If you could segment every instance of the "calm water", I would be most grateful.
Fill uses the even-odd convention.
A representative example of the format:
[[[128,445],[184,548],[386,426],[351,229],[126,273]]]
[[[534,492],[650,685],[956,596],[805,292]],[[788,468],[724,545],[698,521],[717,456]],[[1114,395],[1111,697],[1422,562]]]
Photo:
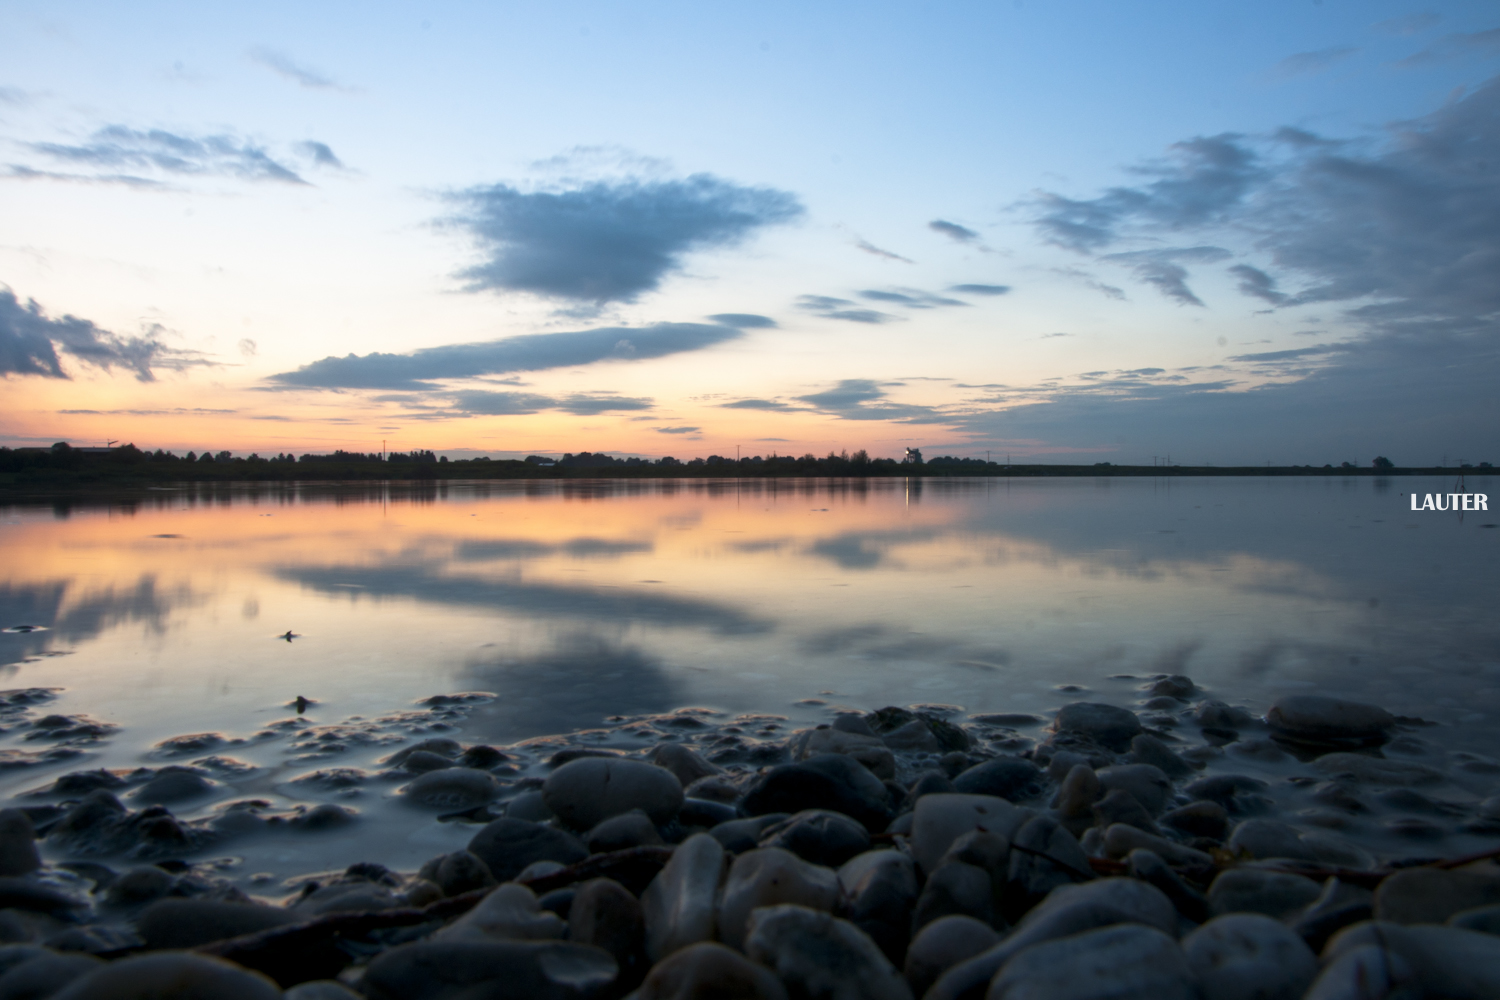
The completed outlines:
[[[1080,697],[1131,705],[1142,677],[1158,672],[1189,673],[1214,696],[1262,711],[1276,694],[1296,689],[1358,697],[1441,723],[1445,745],[1500,752],[1500,627],[1493,609],[1500,590],[1500,514],[1410,512],[1406,493],[1453,491],[1453,480],[1407,478],[556,482],[160,489],[107,500],[0,507],[0,625],[46,625],[47,631],[0,634],[5,686],[63,688],[47,711],[90,716],[121,728],[79,760],[0,771],[0,796],[74,769],[160,762],[149,749],[161,739],[209,730],[244,737],[289,714],[286,704],[299,694],[318,701],[307,717],[324,723],[388,712],[431,694],[479,689],[500,695],[468,721],[462,739],[500,744],[599,725],[606,716],[700,706],[817,721],[833,708],[940,703],[972,712],[1046,712]],[[235,753],[284,777],[291,772],[283,747],[261,745]],[[0,737],[0,749],[35,750],[20,727]],[[429,831],[422,856],[449,834]],[[1492,480],[1470,478],[1468,488],[1486,493]]]

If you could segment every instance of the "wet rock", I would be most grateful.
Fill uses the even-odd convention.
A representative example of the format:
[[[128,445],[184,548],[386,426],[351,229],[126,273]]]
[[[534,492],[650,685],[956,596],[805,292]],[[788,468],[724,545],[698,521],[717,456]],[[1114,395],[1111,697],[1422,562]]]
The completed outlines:
[[[14,909],[50,915],[65,919],[73,919],[76,915],[73,911],[85,909],[87,905],[85,901],[61,889],[22,877],[0,877],[0,909]]]
[[[743,947],[752,910],[785,903],[796,904],[818,910],[831,911],[839,900],[839,883],[835,872],[827,868],[810,864],[787,851],[775,848],[760,848],[738,856],[730,866],[717,913],[719,939],[734,947]]]
[[[360,984],[369,1000],[497,1000],[525,997],[531,1000],[577,1000],[598,995],[616,979],[618,967],[609,953],[596,947],[556,941],[433,940],[398,946],[381,953],[371,962]]]
[[[1003,799],[991,796],[956,794],[929,794],[918,800],[913,813],[911,841],[914,858],[924,873],[933,870],[957,838],[973,830],[995,833],[1009,841],[1017,830],[1036,814],[1030,810],[1014,806]]]
[[[337,883],[319,888],[298,900],[293,907],[299,920],[307,920],[330,913],[372,911],[397,908],[406,905],[406,899],[386,886],[369,882],[354,881]]]
[[[1136,764],[1153,766],[1170,778],[1181,778],[1195,770],[1189,762],[1175,753],[1162,741],[1148,734],[1143,734],[1133,738],[1131,742],[1131,757]]]
[[[1385,741],[1396,724],[1396,718],[1380,707],[1335,698],[1313,695],[1287,695],[1278,699],[1267,712],[1266,721],[1273,733],[1280,738],[1304,744],[1359,745],[1375,745]]]
[[[948,969],[925,995],[923,1000],[959,1000],[982,988],[1018,953],[1032,946],[1114,924],[1141,924],[1170,934],[1175,931],[1179,918],[1170,900],[1157,888],[1131,878],[1107,878],[1059,888],[1029,912],[1014,930],[997,945]]]
[[[911,926],[914,932],[935,920],[950,915],[969,916],[989,924],[995,921],[992,880],[988,872],[976,866],[956,861],[947,861],[929,875],[916,904]]]
[[[589,855],[586,846],[575,837],[562,831],[539,824],[507,817],[492,822],[480,830],[471,840],[467,849],[485,863],[498,882],[510,881],[533,861],[548,860],[567,865],[583,860]]]
[[[896,963],[904,955],[912,924],[912,912],[919,894],[914,863],[906,853],[892,850],[866,851],[844,864],[837,873],[844,900],[843,914],[871,938],[887,957]]]
[[[1316,831],[1300,832],[1287,824],[1267,819],[1252,819],[1243,821],[1235,827],[1228,843],[1231,852],[1245,852],[1256,858],[1270,858],[1277,857],[1313,861],[1350,868],[1363,869],[1373,867],[1374,859],[1367,852],[1332,835]]]
[[[758,847],[763,831],[767,828],[787,819],[789,815],[782,813],[771,813],[744,819],[725,822],[717,825],[708,831],[729,852],[739,854]]]
[[[642,903],[618,882],[607,878],[598,878],[583,883],[575,889],[568,915],[568,939],[574,943],[598,947],[611,954],[622,970],[630,966],[642,951],[645,940],[645,922]],[[712,906],[710,901],[709,911],[711,919]]]
[[[41,864],[35,841],[35,832],[31,821],[25,812],[18,809],[0,810],[0,877],[10,877],[27,875],[39,869]]]
[[[1155,696],[1165,696],[1177,699],[1186,699],[1197,691],[1197,687],[1190,677],[1178,674],[1158,679],[1149,687],[1149,693]]]
[[[1289,755],[1271,739],[1253,739],[1234,742],[1225,747],[1226,754],[1240,759],[1254,761],[1262,764],[1275,763],[1287,760]]]
[[[1132,851],[1126,856],[1127,874],[1162,891],[1184,917],[1196,923],[1201,922],[1207,918],[1208,908],[1205,896],[1185,883],[1158,854],[1151,851],[1138,849]]]
[[[1284,920],[1304,941],[1315,954],[1320,953],[1328,940],[1340,930],[1355,923],[1370,919],[1372,915],[1373,893],[1368,889],[1346,883],[1334,877],[1325,879],[1319,898],[1301,912]]]
[[[752,915],[745,946],[748,957],[774,970],[793,996],[825,998],[829,1000],[911,1000],[912,994],[905,981],[870,938],[852,924],[825,912],[797,905],[783,904],[760,909]]]
[[[1493,904],[1456,912],[1444,922],[1449,926],[1496,935],[1500,935],[1500,904]]]
[[[968,733],[944,719],[941,715],[926,711],[916,711],[895,707],[886,707],[868,715],[864,720],[875,734],[884,737],[889,737],[903,730],[909,730],[913,722],[920,722],[936,741],[937,747],[930,752],[951,752],[968,750],[972,742]]]
[[[686,797],[676,819],[678,824],[684,829],[695,827],[706,829],[710,829],[724,822],[732,821],[740,816],[739,812],[733,805],[714,801]]]
[[[1054,750],[1046,764],[1047,775],[1051,780],[1061,783],[1071,771],[1075,767],[1079,765],[1087,766],[1092,770],[1095,766],[1095,761],[1088,755],[1067,750]],[[1097,762],[1097,766],[1107,766],[1110,762],[1101,756]]]
[[[929,771],[924,773],[910,785],[907,791],[904,808],[908,808],[914,805],[916,799],[928,794],[951,793],[955,791],[952,781],[944,774],[938,771]]]
[[[80,853],[95,853],[102,849],[128,815],[125,806],[109,792],[101,789],[90,793],[56,823],[48,833],[48,841],[63,849]]]
[[[874,774],[847,756],[825,753],[796,764],[774,767],[759,778],[743,798],[742,807],[751,815],[778,813],[794,814],[809,809],[829,809],[852,817],[874,832],[882,831],[891,818],[887,789]]]
[[[50,788],[45,789],[45,794],[68,796],[81,796],[98,789],[111,790],[125,787],[126,781],[118,775],[106,769],[74,772],[58,777]]]
[[[879,735],[871,726],[869,722],[861,715],[850,713],[837,715],[831,724],[831,728],[845,732],[871,737],[875,737]]]
[[[1216,802],[1231,815],[1260,811],[1260,805],[1264,800],[1258,795],[1270,787],[1262,780],[1243,775],[1232,774],[1228,775],[1216,775],[1198,779],[1186,785],[1182,790],[1192,799]]]
[[[1231,706],[1221,701],[1209,699],[1199,703],[1194,714],[1194,721],[1200,728],[1227,731],[1233,731],[1251,725],[1253,720],[1249,713],[1241,708]]]
[[[929,727],[920,719],[913,720],[885,734],[883,740],[888,747],[897,752],[913,752],[936,753],[942,752],[943,748]]]
[[[398,751],[381,762],[390,768],[402,768],[411,757],[417,754],[430,754],[450,760],[459,756],[462,751],[461,745],[455,740],[442,737],[423,739]]]
[[[408,907],[421,908],[443,899],[446,895],[440,887],[435,882],[421,878],[415,878],[408,882],[402,894]]]
[[[741,797],[741,789],[733,783],[719,776],[711,776],[696,780],[684,789],[685,797],[731,805]]]
[[[1005,888],[1006,909],[1003,915],[1008,920],[1014,920],[1055,888],[1094,878],[1088,858],[1076,839],[1049,816],[1038,816],[1025,823],[1011,838],[1008,876]]]
[[[1124,789],[1116,788],[1106,794],[1092,806],[1093,825],[1106,828],[1114,824],[1127,824],[1152,834],[1159,832],[1150,812],[1130,793]]]
[[[290,780],[290,784],[325,792],[340,791],[357,787],[367,782],[369,778],[368,772],[357,768],[331,768],[314,771]]]
[[[1324,755],[1313,761],[1313,767],[1327,774],[1366,784],[1396,786],[1415,786],[1436,784],[1445,780],[1442,772],[1432,767],[1414,762],[1383,759],[1362,754],[1339,752]]]
[[[180,756],[204,752],[215,748],[223,744],[225,740],[221,733],[211,733],[188,734],[167,739],[156,745],[156,750],[164,756]]]
[[[717,891],[726,865],[725,849],[716,838],[708,834],[694,834],[678,846],[669,861],[646,888],[641,897],[647,955],[655,961],[691,944],[714,939],[716,930]]]
[[[454,767],[456,762],[447,757],[427,751],[413,751],[402,762],[401,769],[410,773],[417,774]]]
[[[34,958],[49,955],[49,950],[33,944],[0,944],[0,975],[21,964]]]
[[[1209,854],[1176,843],[1126,824],[1114,824],[1104,831],[1102,845],[1105,856],[1113,858],[1125,858],[1132,850],[1143,849],[1153,852],[1172,865],[1196,867],[1205,867],[1213,864],[1213,859]]]
[[[95,956],[76,953],[58,954],[45,952],[12,967],[0,975],[0,1000],[30,1000],[50,997],[77,978],[95,971],[105,963]]]
[[[1207,896],[1209,911],[1215,917],[1238,912],[1258,913],[1280,920],[1314,903],[1322,895],[1322,888],[1316,881],[1299,875],[1241,867],[1222,871],[1210,885]]]
[[[1201,800],[1165,813],[1159,818],[1162,825],[1191,836],[1221,840],[1228,834],[1229,822],[1227,811],[1216,802]]]
[[[1123,752],[1129,747],[1131,740],[1142,732],[1141,723],[1134,713],[1116,706],[1096,703],[1078,702],[1063,707],[1055,717],[1054,727],[1057,732],[1079,734],[1100,745],[1117,752]]]
[[[660,845],[663,841],[655,825],[641,810],[632,811],[604,820],[587,833],[584,839],[590,853],[599,853],[650,845]]]
[[[654,966],[635,995],[636,1000],[788,1000],[786,988],[769,969],[720,944],[704,942],[682,949]]]
[[[357,820],[359,814],[350,808],[330,803],[323,803],[292,819],[289,823],[296,829],[308,832],[316,832],[342,828]]]
[[[1375,891],[1373,903],[1374,916],[1378,920],[1401,924],[1431,923],[1440,924],[1461,911],[1500,903],[1500,874],[1456,870],[1452,871],[1427,868],[1412,868],[1397,872],[1383,880]]]
[[[810,863],[836,868],[869,848],[871,839],[864,827],[849,817],[827,810],[805,810],[765,829],[760,843],[761,847],[775,847],[790,851]]]
[[[148,903],[165,896],[172,890],[176,880],[172,875],[155,866],[144,866],[127,871],[110,883],[105,893],[105,899],[113,905],[126,906]]]
[[[546,877],[564,869],[566,866],[554,861],[546,860],[539,860],[531,863],[517,875],[513,881],[525,882]]]
[[[316,980],[295,985],[284,993],[283,1000],[362,1000],[361,996],[335,980]]]
[[[1159,814],[1171,799],[1172,791],[1171,781],[1161,769],[1149,764],[1132,764],[1107,767],[1096,772],[1102,787],[1107,791],[1122,790],[1129,793],[1154,816]]]
[[[906,954],[904,972],[914,995],[920,997],[947,969],[988,949],[998,942],[1000,937],[988,923],[963,915],[950,915],[927,923],[913,939]]]
[[[1437,925],[1403,926],[1378,920],[1352,926],[1332,938],[1323,955],[1324,969],[1307,995],[1308,1000],[1333,1000],[1345,997],[1441,997],[1445,1000],[1487,1000],[1500,995],[1500,939],[1484,933]],[[1380,989],[1388,984],[1402,988],[1385,993]]]
[[[156,1000],[161,997],[176,1000],[280,1000],[283,991],[267,976],[219,959],[184,953],[166,953],[135,956],[108,963],[75,979],[52,996],[50,1000]]]
[[[1241,913],[1215,917],[1182,940],[1182,950],[1202,992],[1202,1000],[1299,1000],[1312,983],[1318,971],[1317,959],[1301,938],[1277,920],[1256,913]]]
[[[1094,805],[1103,795],[1103,789],[1093,769],[1087,763],[1078,763],[1068,770],[1051,804],[1065,826],[1076,835],[1091,826],[1095,820]]]
[[[895,774],[895,760],[892,752],[879,737],[868,737],[827,727],[801,731],[792,738],[789,747],[793,761],[802,761],[822,755],[835,755],[844,756],[856,761],[878,778],[893,778]]]
[[[1032,946],[1012,957],[992,983],[985,1000],[1020,1000],[1040,996],[1051,1000],[1094,1000],[1105,997],[1149,997],[1155,1000],[1198,1000],[1197,986],[1187,960],[1171,937],[1153,928],[1126,924],[1102,928]]]
[[[466,892],[497,884],[487,864],[467,849],[436,857],[419,872],[419,876],[433,881],[446,896],[455,896]]]
[[[506,882],[483,898],[479,904],[435,935],[433,939],[450,940],[496,940],[527,941],[558,940],[567,937],[567,925],[556,913],[541,909],[536,896],[527,886]]]
[[[553,813],[546,804],[541,790],[528,790],[517,795],[506,803],[504,814],[508,818],[540,823],[553,818]]]
[[[676,743],[663,743],[656,746],[649,757],[652,763],[671,772],[685,789],[700,779],[720,774],[721,769],[708,761],[689,747]]]
[[[955,791],[962,794],[993,796],[1011,801],[1018,801],[1033,797],[1042,791],[1042,773],[1036,765],[1024,759],[998,758],[967,769],[952,780]]]
[[[451,810],[463,810],[486,804],[499,797],[501,785],[489,772],[455,766],[426,772],[402,788],[402,794],[407,801],[421,806]]]
[[[547,805],[563,822],[576,829],[586,830],[611,817],[639,809],[658,825],[670,821],[682,804],[684,796],[679,780],[667,769],[639,761],[605,758],[584,758],[565,764],[549,775],[543,787],[543,795]]]

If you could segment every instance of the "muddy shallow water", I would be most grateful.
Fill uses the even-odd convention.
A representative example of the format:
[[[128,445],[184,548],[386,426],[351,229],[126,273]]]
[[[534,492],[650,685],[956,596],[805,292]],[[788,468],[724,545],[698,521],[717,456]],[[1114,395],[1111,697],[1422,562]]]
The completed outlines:
[[[205,835],[176,853],[224,860],[223,873],[265,895],[291,876],[368,859],[406,870],[465,843],[476,828],[399,793],[412,776],[380,762],[424,737],[497,747],[509,758],[492,770],[510,799],[562,745],[639,749],[673,738],[748,768],[797,730],[850,710],[927,704],[998,752],[1024,752],[1060,705],[1083,699],[1132,707],[1192,747],[1212,743],[1179,719],[1205,696],[1261,713],[1282,693],[1325,693],[1379,704],[1414,721],[1388,756],[1439,762],[1455,777],[1441,794],[1460,804],[1492,794],[1500,748],[1500,631],[1492,611],[1500,586],[1500,514],[1409,511],[1407,493],[1452,492],[1452,480],[1408,478],[559,482],[198,487],[0,507],[0,662],[16,695],[0,714],[0,799],[43,788],[69,772],[109,769],[132,810],[162,796],[142,790],[164,767],[188,767],[192,794],[164,805]],[[1389,827],[1405,813],[1398,802],[1343,833],[1383,856],[1474,850],[1474,838],[1439,822],[1437,834]],[[1282,810],[1317,809],[1295,782],[1296,758],[1226,752],[1207,766],[1266,776]],[[1150,704],[1151,678],[1186,673],[1203,689],[1179,705]],[[354,811],[348,824],[299,819],[323,802]],[[996,712],[1032,716],[998,723],[973,720]]]

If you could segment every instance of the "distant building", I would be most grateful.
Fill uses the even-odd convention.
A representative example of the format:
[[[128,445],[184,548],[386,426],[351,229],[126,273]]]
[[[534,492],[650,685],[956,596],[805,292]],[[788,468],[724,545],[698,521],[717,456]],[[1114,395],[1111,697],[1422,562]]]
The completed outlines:
[[[903,464],[923,464],[923,459],[919,448],[906,448],[904,456],[902,460]]]

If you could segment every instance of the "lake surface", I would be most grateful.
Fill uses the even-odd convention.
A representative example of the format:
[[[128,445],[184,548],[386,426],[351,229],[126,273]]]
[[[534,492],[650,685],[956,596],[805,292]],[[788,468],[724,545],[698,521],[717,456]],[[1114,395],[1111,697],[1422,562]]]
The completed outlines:
[[[69,761],[32,763],[39,745],[24,725],[0,735],[0,797],[82,768],[161,766],[160,740],[213,731],[237,742],[221,750],[264,770],[257,794],[289,796],[284,781],[313,765],[263,734],[298,694],[314,700],[303,725],[386,716],[433,694],[480,690],[497,695],[461,722],[460,739],[498,745],[601,726],[608,716],[660,713],[686,706],[787,716],[786,727],[821,721],[837,709],[937,703],[960,713],[1024,712],[1044,716],[1075,699],[1135,705],[1149,675],[1186,672],[1213,696],[1261,713],[1278,694],[1294,691],[1349,696],[1440,724],[1428,734],[1450,748],[1500,753],[1500,529],[1500,513],[1410,511],[1408,493],[1454,492],[1454,478],[1311,478],[539,481],[494,483],[200,486],[0,507],[0,625],[46,628],[0,634],[5,687],[62,689],[44,709],[120,727]],[[431,822],[406,836],[413,858],[473,834]],[[348,763],[366,767],[383,745],[351,750]],[[1485,493],[1493,479],[1469,478],[1467,489]]]

